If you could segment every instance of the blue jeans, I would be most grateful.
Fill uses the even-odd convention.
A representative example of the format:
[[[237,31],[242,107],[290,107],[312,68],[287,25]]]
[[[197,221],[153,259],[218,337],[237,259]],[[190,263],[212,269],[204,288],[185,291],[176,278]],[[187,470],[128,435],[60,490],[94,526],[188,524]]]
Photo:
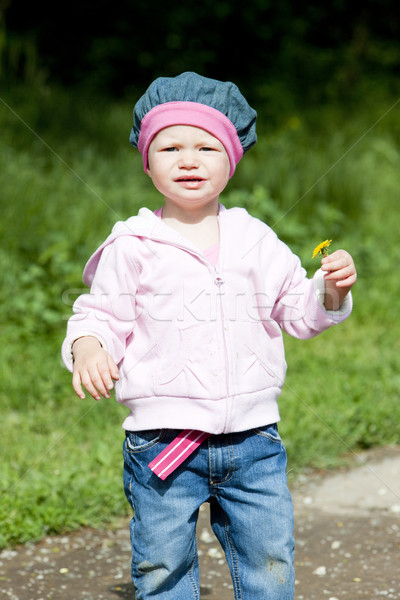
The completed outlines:
[[[286,476],[286,452],[275,424],[246,432],[211,436],[174,472],[163,482],[146,466],[177,436],[178,430],[159,430],[128,432],[124,444],[124,486],[126,495],[134,511],[131,523],[132,560],[132,578],[136,593],[136,600],[155,598],[162,600],[200,600],[199,569],[195,530],[200,506],[205,502],[210,502],[211,526],[223,549],[231,572],[236,600],[292,600],[294,596],[294,568],[293,507]]]

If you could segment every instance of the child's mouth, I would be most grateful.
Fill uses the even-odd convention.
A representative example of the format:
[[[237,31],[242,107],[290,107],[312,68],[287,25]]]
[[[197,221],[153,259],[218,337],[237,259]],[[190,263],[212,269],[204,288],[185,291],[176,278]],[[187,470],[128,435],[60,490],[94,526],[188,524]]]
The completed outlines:
[[[183,176],[175,179],[175,182],[180,184],[183,188],[195,190],[201,188],[204,183],[206,180],[200,177]]]
[[[180,182],[200,182],[205,180],[203,178],[195,177],[186,176],[188,177],[180,177],[175,180],[175,181]]]

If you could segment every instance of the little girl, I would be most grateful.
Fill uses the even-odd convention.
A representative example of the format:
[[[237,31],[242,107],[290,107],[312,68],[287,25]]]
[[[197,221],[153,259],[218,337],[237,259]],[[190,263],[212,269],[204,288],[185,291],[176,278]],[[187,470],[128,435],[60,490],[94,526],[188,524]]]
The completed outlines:
[[[153,213],[145,207],[126,221],[117,223],[109,237],[88,261],[83,276],[91,291],[77,299],[63,346],[64,363],[73,373],[73,389],[83,399],[82,385],[94,398],[109,397],[115,379],[117,400],[130,409],[124,426],[124,487],[135,514],[131,522],[132,576],[137,599],[200,600],[200,591],[195,530],[199,508],[205,502],[210,503],[211,525],[224,550],[232,575],[235,600],[291,600],[294,595],[294,566],[293,509],[286,477],[286,453],[277,428],[279,417],[277,400],[287,371],[281,331],[306,340],[347,318],[351,311],[350,289],[357,277],[351,256],[342,249],[324,258],[313,279],[308,279],[298,259],[270,228],[240,208],[226,209],[218,200],[242,155],[256,142],[255,113],[235,85],[202,77],[190,71],[174,78],[160,78],[154,81],[136,105],[130,141],[142,153],[144,169],[164,199],[163,207]]]

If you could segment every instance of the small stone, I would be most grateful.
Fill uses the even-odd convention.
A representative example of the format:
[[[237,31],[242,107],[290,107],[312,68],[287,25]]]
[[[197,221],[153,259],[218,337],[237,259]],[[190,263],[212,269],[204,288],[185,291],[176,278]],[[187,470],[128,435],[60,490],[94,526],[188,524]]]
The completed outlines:
[[[200,535],[200,540],[205,543],[207,543],[207,544],[212,542],[215,540],[214,536],[210,534],[210,533],[207,529],[203,529]]]
[[[17,556],[17,552],[12,550],[3,550],[1,553],[1,558],[5,559],[9,559],[9,560]]]
[[[339,541],[333,541],[331,545],[331,549],[333,550],[337,550],[336,549],[340,548],[341,544],[341,542]]]
[[[59,543],[65,545],[69,544],[69,538],[65,536],[66,537],[63,537],[59,539]]]
[[[326,574],[326,568],[325,566],[321,566],[319,567],[313,571],[313,574],[320,576],[325,576]]]
[[[391,506],[390,511],[396,514],[399,514],[400,512],[400,504],[396,504]]]
[[[60,568],[59,573],[62,574],[67,574],[69,571],[69,569],[67,568]]]
[[[211,558],[222,558],[223,556],[222,552],[220,551],[216,548],[210,548],[207,553]]]

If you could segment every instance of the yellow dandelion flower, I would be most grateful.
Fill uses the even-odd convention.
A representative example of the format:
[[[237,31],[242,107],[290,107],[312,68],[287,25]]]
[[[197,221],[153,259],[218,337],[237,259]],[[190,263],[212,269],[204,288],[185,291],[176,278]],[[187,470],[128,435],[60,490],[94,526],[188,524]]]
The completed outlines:
[[[314,258],[319,255],[323,256],[327,256],[328,254],[328,248],[333,240],[325,240],[325,241],[321,243],[314,249],[313,253],[312,258]]]

